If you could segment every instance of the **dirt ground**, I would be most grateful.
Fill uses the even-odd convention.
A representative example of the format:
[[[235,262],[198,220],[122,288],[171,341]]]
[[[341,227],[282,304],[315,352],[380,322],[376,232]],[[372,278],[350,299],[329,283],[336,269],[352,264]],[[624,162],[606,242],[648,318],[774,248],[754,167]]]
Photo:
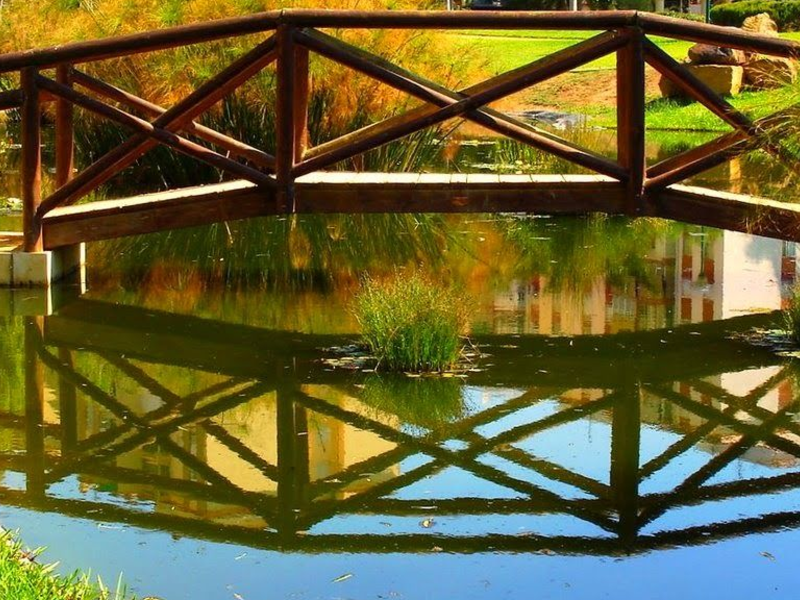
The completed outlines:
[[[567,112],[581,112],[580,107],[613,108],[616,103],[616,73],[611,69],[601,71],[568,73],[539,84],[496,105],[497,109],[515,112],[527,110],[542,109]],[[648,99],[660,96],[658,84],[660,75],[648,65],[646,69],[646,83],[645,94]]]

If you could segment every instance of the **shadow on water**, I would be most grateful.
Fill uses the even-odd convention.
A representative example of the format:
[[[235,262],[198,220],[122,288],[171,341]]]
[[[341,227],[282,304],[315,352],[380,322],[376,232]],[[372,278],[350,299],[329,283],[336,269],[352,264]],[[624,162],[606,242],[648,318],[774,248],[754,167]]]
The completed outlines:
[[[680,545],[709,544],[726,538],[800,524],[800,428],[796,368],[768,352],[727,338],[732,331],[767,323],[774,315],[759,315],[648,332],[566,338],[489,335],[477,339],[490,357],[466,378],[401,378],[334,370],[319,361],[326,347],[348,341],[336,335],[303,335],[81,299],[46,318],[28,318],[22,327],[6,328],[0,350],[25,380],[21,390],[1,389],[0,460],[4,474],[0,504],[106,523],[123,523],[196,539],[302,552],[534,552],[603,555],[638,553]]]

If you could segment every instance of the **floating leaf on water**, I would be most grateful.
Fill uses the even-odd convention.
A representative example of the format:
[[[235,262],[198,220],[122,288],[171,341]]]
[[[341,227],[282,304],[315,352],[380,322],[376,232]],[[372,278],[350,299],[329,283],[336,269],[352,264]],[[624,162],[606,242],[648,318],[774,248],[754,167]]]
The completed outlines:
[[[345,581],[353,577],[353,573],[346,573],[332,580],[333,583],[337,583]]]

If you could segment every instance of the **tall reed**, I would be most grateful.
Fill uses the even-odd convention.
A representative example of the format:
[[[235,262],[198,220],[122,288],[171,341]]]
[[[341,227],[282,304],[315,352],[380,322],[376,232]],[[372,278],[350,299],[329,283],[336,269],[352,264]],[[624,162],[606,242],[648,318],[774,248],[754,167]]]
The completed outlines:
[[[398,271],[391,279],[384,281],[366,279],[355,300],[355,315],[361,327],[363,342],[377,358],[379,367],[395,371],[443,371],[454,368],[462,353],[462,337],[466,332],[468,321],[468,308],[465,299],[451,287],[444,286],[416,272],[409,274]]]

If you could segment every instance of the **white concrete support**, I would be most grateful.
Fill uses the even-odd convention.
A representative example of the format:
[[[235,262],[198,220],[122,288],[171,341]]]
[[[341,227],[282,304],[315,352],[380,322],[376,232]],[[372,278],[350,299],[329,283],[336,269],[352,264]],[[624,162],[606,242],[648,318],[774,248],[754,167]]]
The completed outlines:
[[[81,244],[50,251],[34,252],[24,252],[20,250],[0,252],[0,287],[16,288],[47,287],[69,275],[77,273],[77,278],[81,281],[85,281],[85,245]]]

